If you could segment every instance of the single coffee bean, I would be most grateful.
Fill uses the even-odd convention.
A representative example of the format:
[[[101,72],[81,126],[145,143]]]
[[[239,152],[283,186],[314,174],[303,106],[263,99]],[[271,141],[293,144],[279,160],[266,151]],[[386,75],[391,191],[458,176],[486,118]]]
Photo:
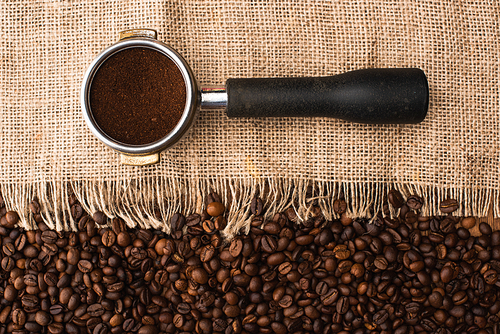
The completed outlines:
[[[123,219],[116,217],[112,219],[111,223],[112,231],[117,235],[121,233],[121,232],[125,232],[127,228],[125,223]]]
[[[418,196],[414,195],[412,195],[408,197],[406,203],[408,207],[412,210],[420,210],[423,205],[424,202],[422,198]]]
[[[229,248],[229,251],[232,256],[236,258],[237,257],[240,255],[243,248],[243,242],[240,238],[236,238],[232,240],[232,241]]]
[[[471,229],[475,227],[476,223],[476,219],[473,217],[465,217],[467,218],[463,218],[461,222],[462,227],[466,229]]]
[[[14,302],[18,297],[18,292],[14,286],[15,285],[7,285],[4,290],[3,297],[3,298],[9,302]]]
[[[79,203],[74,203],[76,204],[71,205],[70,210],[72,218],[77,221],[81,218],[84,212],[84,211],[82,207]]]
[[[205,263],[211,261],[215,254],[215,249],[213,245],[210,244],[203,247],[201,252],[200,255],[200,260]]]
[[[280,265],[279,265],[278,269],[279,273],[283,275],[287,275],[292,269],[293,267],[291,263],[289,262],[285,262]]]
[[[275,238],[269,235],[264,235],[261,240],[261,247],[264,252],[268,253],[272,253],[276,252],[278,245],[278,243]]]
[[[107,222],[107,217],[104,213],[100,211],[96,211],[92,216],[93,221],[99,225],[105,225]]]
[[[63,324],[61,323],[59,323],[55,322],[57,323],[53,323],[49,325],[48,326],[48,330],[50,334],[59,334],[63,333],[65,328]]]
[[[263,212],[263,203],[261,199],[257,197],[254,197],[252,201],[250,206],[251,212],[253,215],[260,216]]]
[[[23,250],[27,243],[27,238],[25,234],[21,234],[15,241],[14,245],[17,251],[21,252]]]
[[[9,211],[5,213],[4,217],[5,219],[3,224],[2,225],[7,228],[13,229],[18,222],[19,220],[19,215],[14,211]]]
[[[51,315],[57,315],[63,313],[65,310],[63,306],[59,304],[55,304],[57,305],[53,305],[50,307],[50,311],[49,311]]]
[[[38,311],[35,315],[35,320],[39,325],[43,326],[47,326],[51,321],[51,315],[46,312],[42,311]]]
[[[486,283],[490,285],[493,285],[497,283],[498,279],[498,272],[496,271],[497,270],[491,269],[484,272],[483,276]]]
[[[441,212],[446,213],[451,213],[457,210],[459,206],[458,202],[454,199],[449,199],[442,201],[439,206]]]
[[[429,302],[431,305],[432,306],[438,309],[438,308],[442,307],[443,303],[443,295],[442,295],[438,292],[434,291],[428,298]]]
[[[116,240],[116,236],[114,232],[111,230],[106,230],[102,236],[102,244],[106,247],[110,247],[114,244]]]
[[[387,260],[382,255],[381,257],[380,255],[375,258],[374,263],[375,267],[381,270],[386,270],[389,264]]]
[[[152,325],[145,325],[147,326],[142,326],[138,331],[137,333],[140,334],[158,334],[158,329],[156,326]]]
[[[21,308],[16,308],[12,313],[12,322],[15,324],[20,326],[24,326],[26,322],[27,319],[26,314]]]
[[[492,229],[490,225],[484,222],[483,222],[479,224],[479,231],[484,235],[488,235],[488,236],[492,234]]]
[[[127,247],[130,244],[131,240],[130,234],[126,231],[123,231],[119,233],[116,238],[116,242],[119,246],[123,247]],[[157,247],[155,245],[155,249],[159,255],[163,255],[162,251],[159,251]]]
[[[181,303],[177,305],[177,310],[180,314],[184,314],[185,315],[191,312],[191,307],[186,303]]]
[[[303,246],[311,244],[314,240],[314,236],[312,235],[304,235],[296,237],[295,241],[298,245],[302,245]]]
[[[401,208],[405,203],[404,199],[399,191],[395,190],[391,190],[388,195],[388,199],[391,204],[394,208]]]
[[[214,225],[215,229],[220,231],[225,229],[227,225],[227,221],[225,217],[221,216],[218,216],[214,221]]]
[[[77,265],[80,259],[80,254],[79,250],[75,248],[72,248],[68,250],[67,255],[67,262],[72,265]]]
[[[377,312],[373,315],[373,321],[378,325],[380,325],[384,323],[388,320],[389,316],[389,312],[386,310],[384,309]]]
[[[6,272],[10,272],[15,266],[15,262],[11,257],[7,256],[3,258],[1,262],[1,268]]]
[[[10,243],[5,243],[2,248],[3,253],[7,256],[11,256],[15,254],[16,250],[16,249],[13,243],[8,242]]]
[[[340,260],[344,260],[350,257],[351,254],[349,248],[348,250],[347,245],[339,245],[335,247],[333,251],[336,258]]]
[[[333,288],[330,288],[326,293],[322,295],[321,299],[322,303],[326,306],[329,306],[336,302],[339,297],[339,292],[337,289]]]
[[[175,213],[172,217],[170,221],[171,227],[173,232],[180,231],[178,232],[182,231],[186,221],[184,216],[183,215],[179,213]]]
[[[208,204],[206,210],[207,212],[210,216],[215,217],[219,216],[223,214],[225,210],[225,208],[223,204],[219,202],[212,202]]]
[[[346,314],[350,307],[349,298],[345,296],[341,296],[337,302],[337,304],[336,309],[339,314]]]
[[[440,275],[441,281],[444,283],[449,283],[453,278],[454,274],[454,270],[449,266],[444,266],[440,273]]]
[[[24,275],[24,284],[27,286],[31,286],[33,287],[38,286],[38,279],[37,275],[31,274],[28,274]]]
[[[36,199],[34,199],[34,200],[30,202],[29,207],[30,211],[35,215],[41,214],[40,213],[41,208],[38,200]]]
[[[57,241],[58,237],[56,232],[51,230],[48,230],[43,232],[42,231],[41,238],[44,243],[54,244]]]
[[[333,204],[333,208],[335,212],[336,213],[340,215],[341,215],[346,212],[347,206],[347,204],[345,200],[343,199],[336,199]]]
[[[105,310],[101,304],[91,304],[87,309],[88,314],[92,317],[98,317],[102,316],[105,312]]]
[[[80,260],[78,263],[78,268],[81,272],[85,273],[89,273],[93,270],[93,266],[91,262],[87,260]]]
[[[186,218],[186,225],[190,227],[195,226],[200,224],[202,220],[201,221],[201,216],[198,214],[192,214]]]
[[[276,252],[278,253],[274,253],[268,256],[267,260],[267,264],[270,266],[275,266],[281,264],[284,260],[286,256],[281,252]]]
[[[204,220],[202,224],[202,227],[205,232],[205,233],[210,234],[215,233],[216,229],[213,221],[209,220]]]
[[[173,323],[175,327],[180,328],[184,326],[184,316],[181,314],[176,314],[173,319]]]
[[[200,284],[206,284],[208,281],[209,277],[206,271],[202,268],[195,268],[192,272],[191,274],[194,281]]]
[[[107,334],[108,332],[108,328],[106,324],[104,323],[100,323],[98,324],[97,324],[92,333],[95,334]]]

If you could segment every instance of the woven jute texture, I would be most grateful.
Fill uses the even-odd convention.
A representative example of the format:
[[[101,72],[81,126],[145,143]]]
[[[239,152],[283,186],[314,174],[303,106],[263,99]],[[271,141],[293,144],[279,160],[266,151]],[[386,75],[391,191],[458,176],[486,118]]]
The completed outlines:
[[[438,201],[450,197],[458,199],[461,205],[456,214],[486,216],[490,202],[499,203],[500,145],[499,81],[499,3],[489,1],[305,1],[210,0],[174,1],[147,0],[127,1],[35,1],[3,0],[0,5],[1,38],[0,113],[0,190],[9,208],[20,212],[23,227],[33,227],[28,204],[35,196],[41,204],[43,217],[52,228],[63,229],[76,228],[69,213],[69,195],[74,193],[88,211],[102,210],[109,216],[121,216],[130,224],[169,229],[168,219],[174,212],[191,213],[204,208],[206,193],[218,192],[229,209],[227,234],[231,235],[251,219],[250,202],[255,195],[262,196],[269,215],[292,205],[302,219],[306,219],[311,202],[319,205],[328,218],[336,218],[332,205],[335,198],[346,197],[349,215],[369,217],[379,212],[388,189],[397,188],[405,195],[416,194],[426,197],[423,214],[439,214]],[[188,135],[177,146],[162,153],[160,164],[147,167],[120,166],[118,154],[102,144],[88,130],[81,113],[79,94],[83,74],[94,57],[103,49],[116,42],[120,31],[140,27],[158,30],[160,40],[174,47],[190,64],[200,84],[222,84],[230,77],[327,76],[361,68],[418,67],[426,72],[431,88],[429,116],[420,125],[365,125],[324,118],[227,119],[223,110],[202,112]],[[493,211],[495,216],[500,216],[498,204]]]

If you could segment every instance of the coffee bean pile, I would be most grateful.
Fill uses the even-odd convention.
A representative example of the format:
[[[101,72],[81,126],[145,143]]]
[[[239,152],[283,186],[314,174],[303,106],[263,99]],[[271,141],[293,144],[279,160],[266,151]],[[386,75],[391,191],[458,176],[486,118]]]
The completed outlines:
[[[469,230],[477,225],[474,218],[460,218],[452,216],[424,217],[418,214],[424,200],[416,195],[405,199],[397,191],[390,191],[385,211],[391,206],[400,210],[397,218],[376,217],[371,224],[363,219],[351,219],[345,215],[346,203],[341,198],[335,201],[334,208],[342,218],[327,222],[318,207],[313,207],[311,219],[300,221],[292,207],[265,222],[262,201],[257,197],[250,203],[253,217],[249,234],[237,236],[230,241],[223,240],[220,231],[226,227],[225,208],[218,195],[212,194],[204,212],[186,217],[176,213],[171,220],[172,235],[153,230],[127,228],[120,218],[108,219],[101,211],[88,215],[74,198],[71,213],[78,222],[79,232],[57,232],[49,229],[41,220],[37,201],[31,203],[32,218],[38,223],[38,231],[28,231],[15,228],[19,218],[16,212],[0,209],[0,333],[102,334],[109,333],[372,333],[498,333],[500,305],[500,233],[484,223],[479,224],[480,236],[472,236]],[[455,200],[441,202],[442,213],[451,213],[459,207]]]

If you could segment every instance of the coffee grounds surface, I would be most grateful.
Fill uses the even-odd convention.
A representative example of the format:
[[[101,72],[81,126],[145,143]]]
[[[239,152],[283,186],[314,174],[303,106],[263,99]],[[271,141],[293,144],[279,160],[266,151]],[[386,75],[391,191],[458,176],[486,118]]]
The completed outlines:
[[[186,86],[181,72],[174,62],[162,53],[151,49],[140,47],[135,47],[122,50],[113,55],[102,64],[94,76],[90,92],[90,103],[92,115],[100,129],[112,138],[122,143],[133,145],[144,145],[158,141],[172,131],[181,118],[186,104]]]

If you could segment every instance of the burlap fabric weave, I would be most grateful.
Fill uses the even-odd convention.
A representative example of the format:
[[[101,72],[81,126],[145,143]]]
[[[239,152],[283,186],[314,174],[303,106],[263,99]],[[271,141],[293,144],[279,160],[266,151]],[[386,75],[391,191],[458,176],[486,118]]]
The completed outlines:
[[[217,191],[230,209],[228,234],[233,233],[250,219],[249,202],[257,193],[263,198],[269,214],[292,205],[302,219],[306,219],[311,202],[319,205],[327,217],[334,218],[333,200],[345,195],[351,216],[370,216],[379,211],[388,188],[397,188],[406,195],[419,194],[429,199],[422,208],[425,215],[439,213],[437,203],[447,197],[457,198],[461,204],[458,214],[484,216],[492,199],[499,203],[500,146],[499,79],[499,3],[487,1],[452,2],[446,1],[233,1],[159,1],[33,1],[3,0],[0,6],[1,37],[0,114],[0,188],[9,208],[20,212],[24,227],[32,227],[28,203],[36,196],[41,203],[43,216],[50,226],[60,229],[76,227],[69,214],[68,195],[74,192],[88,211],[102,210],[110,216],[120,215],[130,224],[168,228],[168,217],[177,210],[187,214],[205,207],[204,196],[211,191]],[[429,117],[420,125],[364,125],[323,118],[228,119],[222,110],[201,113],[189,135],[176,147],[162,153],[160,164],[148,167],[120,166],[118,155],[98,141],[87,128],[80,110],[79,93],[82,77],[91,60],[103,49],[117,41],[119,31],[140,27],[157,29],[160,40],[170,44],[186,58],[201,84],[223,84],[229,77],[327,76],[362,68],[391,67],[419,67],[427,73],[431,91]],[[500,217],[500,207],[496,206],[494,213]]]

